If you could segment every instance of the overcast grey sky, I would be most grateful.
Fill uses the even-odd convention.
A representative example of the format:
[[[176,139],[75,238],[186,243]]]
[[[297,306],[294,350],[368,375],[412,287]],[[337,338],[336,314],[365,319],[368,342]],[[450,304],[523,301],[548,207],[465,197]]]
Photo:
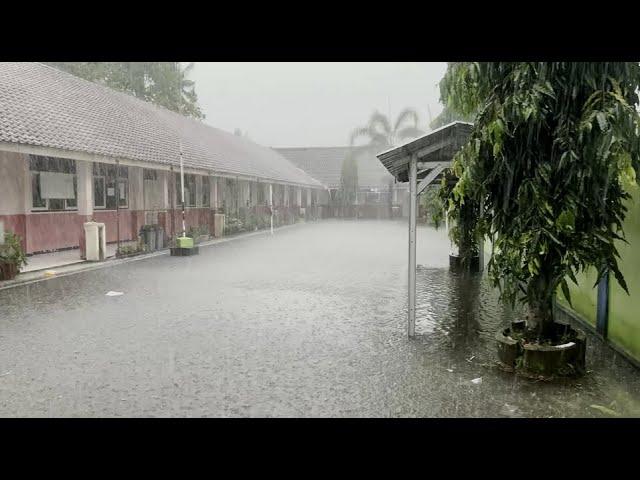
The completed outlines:
[[[353,128],[365,124],[371,113],[376,109],[388,115],[390,106],[392,119],[405,107],[415,107],[420,114],[421,126],[424,130],[429,122],[428,107],[434,117],[441,111],[437,84],[446,70],[446,63],[228,63],[196,62],[191,77],[195,82],[200,105],[206,116],[205,122],[215,127],[232,132],[237,128],[247,133],[252,140],[266,146],[332,146],[348,144],[349,134]]]

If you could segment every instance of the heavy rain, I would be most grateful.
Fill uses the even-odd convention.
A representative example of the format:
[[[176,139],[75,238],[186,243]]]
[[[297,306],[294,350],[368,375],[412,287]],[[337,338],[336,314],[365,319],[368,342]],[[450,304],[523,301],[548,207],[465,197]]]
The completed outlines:
[[[640,323],[638,319],[640,217],[636,173],[640,167],[638,102],[639,64],[619,62],[604,67],[567,64],[368,63],[354,64],[128,62],[0,63],[0,417],[640,417]],[[486,91],[496,85],[504,86],[499,109]],[[473,95],[463,90],[461,78],[476,78]]]

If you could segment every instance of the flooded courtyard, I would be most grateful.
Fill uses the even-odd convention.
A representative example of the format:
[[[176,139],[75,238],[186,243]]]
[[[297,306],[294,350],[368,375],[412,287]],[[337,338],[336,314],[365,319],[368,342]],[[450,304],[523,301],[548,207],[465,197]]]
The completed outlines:
[[[463,277],[448,271],[448,240],[445,233],[422,225],[418,230],[417,338],[409,340],[406,333],[407,279],[407,224],[402,221],[331,221],[298,225],[201,249],[198,257],[159,256],[0,291],[0,416],[127,417],[600,417],[604,415],[640,416],[640,372],[592,335],[588,340],[586,377],[552,384],[522,379],[495,368],[494,333],[515,315],[499,303],[485,276]],[[105,296],[110,290],[124,293],[118,296]]]

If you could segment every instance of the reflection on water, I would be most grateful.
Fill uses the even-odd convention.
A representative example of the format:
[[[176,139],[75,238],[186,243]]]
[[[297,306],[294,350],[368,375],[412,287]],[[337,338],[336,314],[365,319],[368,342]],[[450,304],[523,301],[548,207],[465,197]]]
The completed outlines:
[[[446,409],[453,416],[475,410],[491,416],[596,417],[607,415],[640,416],[640,388],[638,371],[594,336],[590,335],[588,347],[588,375],[579,379],[568,379],[546,382],[528,380],[500,371],[495,364],[495,332],[523,315],[522,307],[511,308],[499,300],[497,290],[491,286],[485,274],[456,273],[444,268],[419,268],[417,273],[417,317],[416,330],[420,341],[432,357],[433,364],[448,366],[442,376],[464,374],[469,394],[465,394],[464,406],[456,397]],[[471,386],[473,377],[482,379],[482,395],[478,396]],[[460,385],[451,391],[452,397],[461,394]]]
[[[417,271],[417,339],[407,339],[407,223],[359,220],[310,224],[202,249],[197,257],[158,257],[0,291],[0,416],[418,416],[431,417],[604,416],[598,405],[622,415],[640,415],[640,373],[592,336],[588,340],[587,368],[591,371],[581,379],[549,384],[519,378],[494,368],[494,332],[516,315],[503,306],[484,276],[454,274],[448,271],[448,243],[445,232],[421,226],[418,233],[418,262],[424,265]],[[109,290],[125,292],[123,296],[105,297]]]

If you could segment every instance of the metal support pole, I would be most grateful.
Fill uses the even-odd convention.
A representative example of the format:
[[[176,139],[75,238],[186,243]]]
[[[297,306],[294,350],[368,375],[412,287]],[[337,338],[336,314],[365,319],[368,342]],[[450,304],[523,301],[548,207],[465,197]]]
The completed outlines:
[[[408,269],[408,335],[411,339],[415,335],[416,301],[416,233],[417,187],[417,159],[415,155],[412,155],[409,165],[409,242]]]
[[[170,220],[171,234],[172,240],[175,236],[175,176],[173,166],[172,164],[170,167],[170,183],[171,187],[170,196]]]
[[[119,199],[120,201],[119,194],[119,161],[120,160],[116,159],[115,185],[116,205],[116,232],[117,236],[116,247],[116,257],[120,249],[120,238],[119,215]]]
[[[273,201],[273,184],[269,184],[270,208],[271,212],[270,221],[270,232],[272,236],[273,234],[273,208],[274,210]]]
[[[183,156],[182,151],[182,146],[180,143],[180,153],[179,151],[180,159],[180,165],[181,187],[181,191],[182,213],[182,237],[186,236],[185,210],[184,184]]]

